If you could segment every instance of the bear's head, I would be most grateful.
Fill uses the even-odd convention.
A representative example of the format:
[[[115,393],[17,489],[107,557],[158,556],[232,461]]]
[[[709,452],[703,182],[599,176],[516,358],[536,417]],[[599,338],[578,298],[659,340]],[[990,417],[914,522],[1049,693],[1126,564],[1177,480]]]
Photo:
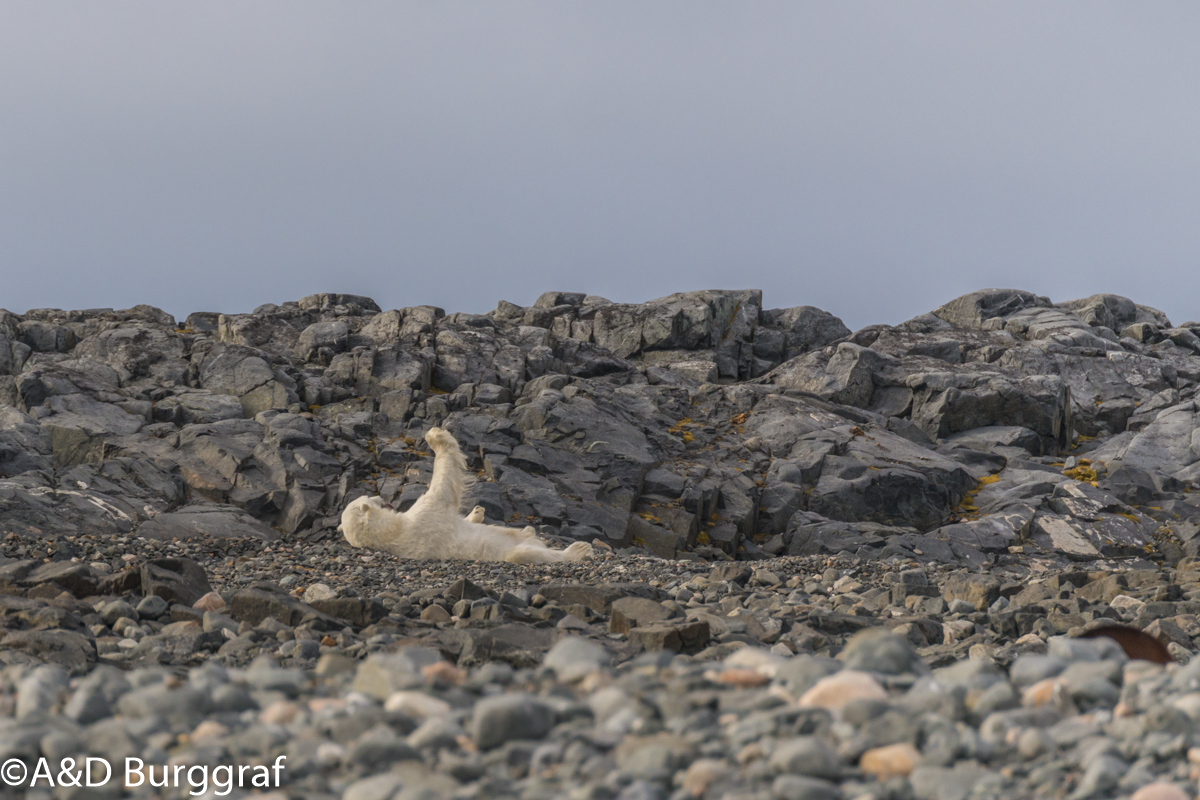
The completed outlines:
[[[357,547],[364,538],[364,534],[372,528],[377,522],[381,521],[384,513],[391,511],[391,507],[378,496],[370,497],[364,496],[356,499],[349,503],[341,516],[341,524],[337,527],[350,544]]]

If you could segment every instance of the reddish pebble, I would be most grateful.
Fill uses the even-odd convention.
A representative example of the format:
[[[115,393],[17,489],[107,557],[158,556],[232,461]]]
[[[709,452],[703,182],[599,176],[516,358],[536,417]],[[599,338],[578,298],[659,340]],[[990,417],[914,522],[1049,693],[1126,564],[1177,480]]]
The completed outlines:
[[[209,592],[201,597],[192,605],[195,610],[219,612],[224,610],[227,605],[223,598],[217,592]]]
[[[1056,698],[1064,692],[1065,688],[1061,680],[1054,678],[1048,678],[1037,682],[1027,688],[1022,695],[1022,705],[1026,707],[1040,707],[1048,705],[1054,702]]]
[[[190,737],[192,742],[213,738],[219,738],[229,733],[228,729],[223,725],[213,720],[207,720],[202,722],[195,728]]]
[[[887,694],[883,687],[867,673],[854,670],[843,670],[820,680],[800,698],[799,705],[803,707],[818,707],[831,710],[840,709],[853,699],[887,700]]]
[[[296,704],[288,701],[276,701],[262,711],[259,718],[262,723],[268,724],[287,725],[295,721],[301,710]]]
[[[859,766],[863,772],[879,780],[887,780],[898,777],[907,777],[920,760],[920,754],[912,744],[901,743],[867,750],[861,757]]]
[[[464,682],[466,676],[463,671],[446,661],[440,661],[424,666],[421,671],[424,678],[430,682],[440,681],[449,685],[458,686]]]
[[[1177,787],[1171,784],[1158,782],[1145,785],[1133,794],[1132,800],[1189,800],[1188,795]]]
[[[718,683],[741,687],[756,687],[770,682],[769,677],[753,669],[739,668],[730,668],[719,671],[712,671],[706,674],[710,679]]]

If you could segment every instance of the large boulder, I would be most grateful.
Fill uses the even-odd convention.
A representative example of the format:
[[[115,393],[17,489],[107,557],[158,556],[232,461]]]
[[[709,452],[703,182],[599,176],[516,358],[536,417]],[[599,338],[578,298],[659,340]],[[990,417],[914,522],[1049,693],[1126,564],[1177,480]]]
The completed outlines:
[[[67,630],[29,630],[6,632],[0,640],[0,651],[20,652],[46,663],[61,666],[71,677],[81,677],[87,674],[98,658],[94,641],[81,633]]]
[[[349,339],[349,327],[346,322],[339,320],[327,320],[314,323],[305,328],[300,334],[295,350],[296,357],[303,361],[311,360],[324,350],[330,354],[343,351],[347,348]]]
[[[270,358],[266,353],[242,345],[217,343],[204,355],[199,367],[199,380],[202,387],[213,392],[240,397],[274,380],[275,374],[269,362]]]
[[[139,378],[151,377],[169,384],[183,383],[187,373],[186,342],[172,330],[164,330],[148,322],[130,322],[108,327],[81,340],[75,350],[75,356],[91,358],[105,363],[117,370],[123,383]]]
[[[253,539],[272,542],[280,537],[277,532],[238,507],[202,504],[184,507],[171,512],[157,515],[138,526],[137,535],[142,538],[169,541],[176,539],[185,540],[198,536],[205,536],[214,538]]]
[[[253,314],[229,315],[218,315],[216,335],[219,342],[277,352],[293,349],[298,341],[300,331],[285,315]]]
[[[811,393],[831,402],[863,408],[869,407],[876,390],[878,376],[881,370],[895,362],[894,358],[851,342],[841,342],[832,353],[816,351],[795,358],[782,365],[765,379],[781,388]]]
[[[1161,410],[1149,425],[1115,453],[1108,464],[1110,473],[1121,467],[1131,467],[1145,472],[1168,475],[1193,487],[1200,486],[1200,401],[1193,400]]]
[[[1086,298],[1060,303],[1056,305],[1073,313],[1089,326],[1104,327],[1117,332],[1135,323],[1151,323],[1164,328],[1171,328],[1170,322],[1164,313],[1152,308],[1135,304],[1132,300],[1121,296],[1109,294],[1097,294]]]
[[[761,352],[760,341],[770,329],[780,333],[780,349],[776,358],[774,351],[768,354],[777,362],[785,361],[803,353],[822,348],[850,335],[851,331],[839,318],[830,313],[811,306],[802,306],[794,308],[765,310],[761,314],[762,329],[755,333],[755,354],[766,357],[768,353]]]
[[[931,312],[936,316],[957,327],[972,329],[998,329],[1003,327],[1003,323],[999,325],[989,324],[993,320],[1001,320],[1010,315],[1029,308],[1048,308],[1052,305],[1049,299],[1024,291],[1008,289],[986,289],[960,296]]]
[[[14,475],[29,470],[48,470],[52,468],[52,440],[50,431],[39,425],[36,419],[12,407],[0,406],[0,476]]]
[[[49,397],[85,393],[94,398],[117,395],[120,388],[120,376],[114,368],[93,359],[64,358],[60,357],[50,360],[37,355],[25,362],[23,371],[16,377],[17,406],[28,412],[45,403]]]
[[[198,376],[201,387],[216,393],[231,395],[238,398],[242,404],[244,416],[251,417],[262,411],[274,408],[283,408],[298,401],[295,382],[282,370],[274,369],[268,352],[237,344],[216,343],[198,356],[193,356],[194,362],[198,360]],[[288,345],[289,350],[296,344],[293,338]]]
[[[713,350],[719,376],[728,377],[748,377],[753,361],[753,332],[758,323],[762,302],[761,292],[756,290],[740,291],[701,291],[676,294],[638,305],[612,303],[600,306],[594,312],[591,331],[594,342],[623,358],[642,355],[651,351],[682,351]]]
[[[230,395],[199,390],[181,392],[173,396],[167,397],[155,404],[153,411],[155,422],[172,422],[180,426],[211,423],[229,419],[241,419],[244,413],[241,401],[237,398]]]
[[[107,449],[117,438],[132,435],[144,426],[147,419],[133,415],[118,405],[100,402],[84,393],[51,396],[46,404],[52,413],[41,420],[41,425],[49,432],[54,466],[60,467],[103,461],[107,454]]]
[[[202,597],[212,591],[203,567],[191,559],[183,558],[159,558],[143,563],[141,569],[141,589],[145,596],[157,596],[168,602],[191,606]]]
[[[306,311],[330,314],[337,316],[356,316],[378,314],[381,310],[377,303],[370,297],[339,293],[319,293],[301,298],[298,304],[300,308]]]
[[[912,392],[911,420],[931,437],[942,438],[953,434],[990,426],[1013,426],[1029,429],[1041,437],[1044,451],[1054,453],[1070,444],[1073,432],[1071,421],[1072,401],[1069,386],[1058,376],[1038,375],[1013,379],[1004,375],[962,371],[952,372],[916,373],[907,380]]]
[[[847,426],[844,430],[846,438],[824,460],[820,475],[808,498],[808,510],[834,520],[874,522],[886,525],[907,526],[923,531],[943,525],[975,480],[961,464],[943,455],[932,452],[888,431]]]

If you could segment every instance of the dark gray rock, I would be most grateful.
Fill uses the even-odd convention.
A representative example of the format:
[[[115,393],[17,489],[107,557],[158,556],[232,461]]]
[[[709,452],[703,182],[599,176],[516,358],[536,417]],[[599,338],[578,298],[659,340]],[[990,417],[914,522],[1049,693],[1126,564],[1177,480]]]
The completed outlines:
[[[238,507],[206,504],[188,506],[169,513],[157,515],[141,524],[138,529],[138,535],[143,538],[167,541],[202,536],[220,539],[247,539],[263,541],[273,541],[279,538],[279,533]]]
[[[183,558],[165,558],[151,560],[144,563],[141,569],[141,587],[144,594],[158,596],[168,603],[179,603],[189,607],[200,598],[212,591],[203,567],[191,559]]]
[[[825,779],[837,779],[841,777],[844,768],[836,752],[823,738],[814,736],[804,736],[778,742],[769,759],[769,765],[775,772]]]
[[[891,632],[881,629],[867,629],[856,634],[849,640],[839,656],[847,669],[888,674],[922,673],[925,668],[920,656],[910,642]]]
[[[49,432],[54,466],[61,467],[102,461],[119,438],[133,434],[140,430],[146,422],[114,404],[99,402],[84,394],[70,394],[51,397],[46,404],[52,413],[41,420],[41,425]]]
[[[0,640],[0,650],[7,650],[24,653],[38,660],[59,666],[73,677],[86,674],[98,658],[94,642],[88,637],[76,632],[63,630],[32,630],[30,631],[9,631]]]
[[[1052,306],[1049,299],[1018,290],[998,289],[986,289],[962,296],[949,302],[932,312],[936,316],[955,326],[963,328],[984,328],[991,320],[1001,320],[1015,313],[1032,308],[1048,308]]]
[[[39,425],[36,419],[12,407],[0,406],[0,476],[13,475],[30,470],[50,470],[52,466],[52,438],[49,430]]]
[[[485,699],[476,704],[471,721],[471,732],[479,749],[490,750],[512,740],[538,740],[544,738],[554,726],[556,718],[553,708],[535,697],[525,694],[510,694]]]
[[[612,603],[609,629],[611,633],[629,633],[633,627],[646,627],[667,621],[680,616],[679,612],[667,608],[660,603],[646,598],[634,597],[622,597]]]

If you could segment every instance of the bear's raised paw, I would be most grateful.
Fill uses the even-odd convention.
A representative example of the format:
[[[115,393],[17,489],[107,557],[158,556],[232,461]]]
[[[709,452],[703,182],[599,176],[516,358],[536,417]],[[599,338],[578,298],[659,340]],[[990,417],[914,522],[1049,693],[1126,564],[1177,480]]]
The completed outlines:
[[[425,435],[425,439],[435,453],[438,453],[446,449],[457,447],[457,442],[452,434],[440,427],[432,427]]]

